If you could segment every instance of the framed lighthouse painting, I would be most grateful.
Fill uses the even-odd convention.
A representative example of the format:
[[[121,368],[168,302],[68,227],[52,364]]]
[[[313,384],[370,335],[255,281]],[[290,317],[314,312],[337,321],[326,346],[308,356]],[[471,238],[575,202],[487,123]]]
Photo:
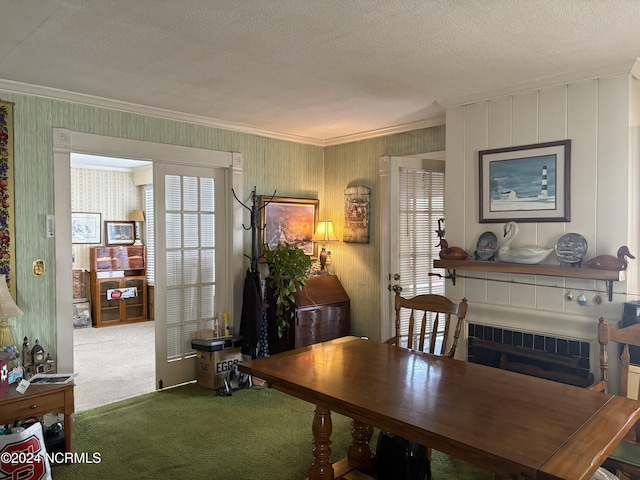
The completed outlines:
[[[479,151],[479,223],[501,223],[513,220],[520,222],[570,222],[570,171],[571,139],[551,142]]]

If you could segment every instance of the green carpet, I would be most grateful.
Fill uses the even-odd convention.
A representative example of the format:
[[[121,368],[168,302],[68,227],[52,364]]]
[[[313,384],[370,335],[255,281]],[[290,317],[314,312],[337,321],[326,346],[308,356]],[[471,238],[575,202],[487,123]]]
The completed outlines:
[[[305,479],[312,460],[311,427],[314,405],[264,387],[237,391],[230,397],[216,396],[215,391],[194,384],[141,396],[77,414],[74,425],[74,452],[90,458],[99,453],[100,463],[79,463],[53,466],[53,480],[127,479],[254,480]],[[494,475],[435,451],[432,468],[434,480],[491,480]],[[333,413],[332,462],[342,458],[350,442],[350,418]],[[377,432],[371,442],[374,450]]]

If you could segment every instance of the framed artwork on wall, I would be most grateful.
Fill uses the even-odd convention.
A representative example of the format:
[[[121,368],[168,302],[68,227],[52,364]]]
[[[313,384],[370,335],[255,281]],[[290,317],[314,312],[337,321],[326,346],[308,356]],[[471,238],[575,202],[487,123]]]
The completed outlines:
[[[135,229],[133,221],[105,221],[105,242],[107,246],[116,245],[132,245],[135,240]]]
[[[370,188],[365,186],[353,186],[345,189],[344,194],[344,220],[343,241],[354,243],[369,243],[370,204]]]
[[[317,245],[311,241],[318,221],[319,209],[319,199],[313,199],[285,197],[259,196],[261,218],[262,236],[259,248],[259,256],[262,257],[265,243],[274,249],[279,243],[295,244],[314,260],[317,256]]]
[[[101,213],[72,212],[71,216],[72,238],[72,244],[100,244],[102,240],[101,235]]]
[[[479,151],[479,223],[501,223],[510,221],[525,222],[570,222],[570,170],[571,140],[551,142]]]

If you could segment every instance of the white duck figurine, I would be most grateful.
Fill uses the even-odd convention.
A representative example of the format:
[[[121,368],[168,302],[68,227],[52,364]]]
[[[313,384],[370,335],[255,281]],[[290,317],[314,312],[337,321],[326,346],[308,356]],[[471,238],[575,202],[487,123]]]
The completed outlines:
[[[526,264],[538,264],[547,258],[554,249],[552,248],[545,248],[533,245],[524,246],[515,248],[511,248],[511,244],[518,233],[518,227],[516,223],[512,221],[504,224],[504,235],[506,239],[503,245],[498,248],[498,257],[500,261],[513,263]]]

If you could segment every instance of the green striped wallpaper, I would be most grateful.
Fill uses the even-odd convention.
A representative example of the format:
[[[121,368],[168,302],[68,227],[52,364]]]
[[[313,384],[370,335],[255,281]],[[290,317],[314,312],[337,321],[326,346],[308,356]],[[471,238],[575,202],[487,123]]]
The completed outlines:
[[[52,128],[57,127],[86,133],[216,150],[240,152],[244,158],[244,178],[243,197],[247,202],[255,185],[259,194],[271,194],[275,189],[280,196],[320,198],[320,216],[333,218],[341,239],[343,192],[347,186],[358,184],[372,188],[372,208],[371,241],[368,245],[340,243],[333,248],[335,268],[352,300],[353,333],[378,338],[379,282],[379,262],[376,214],[379,157],[383,155],[403,155],[444,149],[444,126],[431,128],[324,148],[192,124],[33,96],[0,91],[0,99],[15,102],[15,165],[16,225],[17,303],[24,312],[22,317],[11,321],[18,344],[26,334],[32,345],[37,337],[48,352],[55,349],[55,261],[54,240],[45,238],[45,215],[53,212],[54,187],[53,175]],[[32,274],[32,262],[37,259],[44,259],[47,273],[39,278]],[[250,237],[245,233],[244,244],[246,253],[250,251]]]

